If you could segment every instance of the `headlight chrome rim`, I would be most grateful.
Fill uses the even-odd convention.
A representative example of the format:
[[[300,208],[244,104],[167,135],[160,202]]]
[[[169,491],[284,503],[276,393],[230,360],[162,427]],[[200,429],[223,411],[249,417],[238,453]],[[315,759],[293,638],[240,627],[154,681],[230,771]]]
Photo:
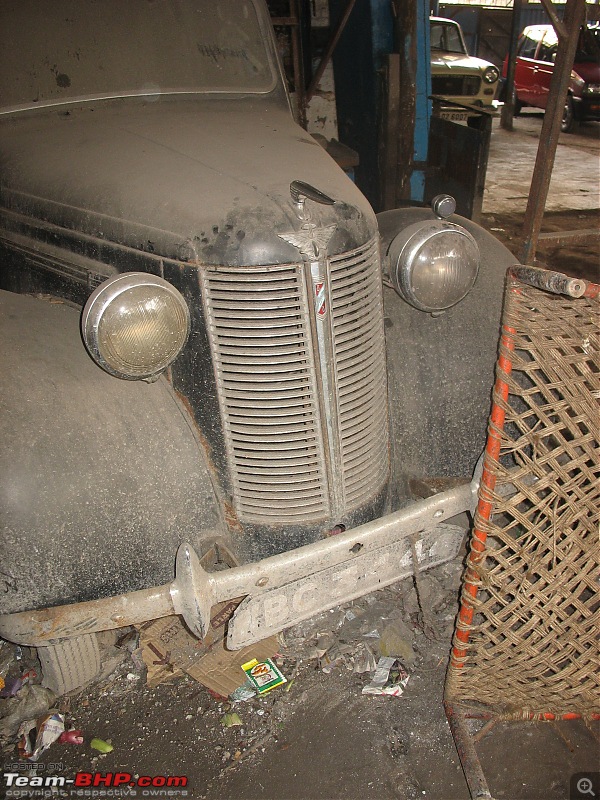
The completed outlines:
[[[91,294],[82,312],[81,327],[83,341],[93,360],[107,373],[125,380],[151,380],[159,376],[178,356],[186,343],[190,330],[190,314],[186,301],[178,290],[163,278],[147,273],[129,272],[118,275],[103,282]],[[123,337],[116,347],[111,347],[111,339],[115,334]],[[122,357],[123,345],[130,348],[130,359]],[[142,329],[141,333],[135,331],[136,327]]]
[[[389,248],[390,268],[390,275],[394,288],[410,305],[421,311],[434,314],[444,312],[461,302],[473,288],[479,272],[480,262],[480,252],[476,240],[466,229],[459,225],[442,220],[413,223],[398,234],[393,240]],[[443,235],[454,237],[457,244],[471,252],[471,261],[456,276],[455,286],[446,281],[446,297],[443,302],[426,302],[415,282],[415,272],[419,256],[426,247]],[[442,283],[445,276],[440,272],[440,279]]]
[[[483,77],[484,82],[488,84],[492,84],[498,81],[500,73],[498,69],[494,66],[489,66],[484,70]]]

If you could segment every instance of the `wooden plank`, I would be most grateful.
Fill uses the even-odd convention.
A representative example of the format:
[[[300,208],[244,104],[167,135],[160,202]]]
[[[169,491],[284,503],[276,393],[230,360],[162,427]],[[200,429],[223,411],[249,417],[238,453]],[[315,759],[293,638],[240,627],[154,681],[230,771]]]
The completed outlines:
[[[585,229],[565,231],[549,232],[538,234],[538,245],[567,245],[592,244],[596,241],[600,240],[600,229]]]
[[[380,165],[381,187],[380,193],[381,199],[381,210],[389,210],[397,207],[396,196],[396,188],[398,168],[398,132],[400,124],[400,91],[399,87],[400,73],[399,66],[400,60],[399,54],[393,53],[387,56],[384,72],[383,104],[380,134],[379,161]]]

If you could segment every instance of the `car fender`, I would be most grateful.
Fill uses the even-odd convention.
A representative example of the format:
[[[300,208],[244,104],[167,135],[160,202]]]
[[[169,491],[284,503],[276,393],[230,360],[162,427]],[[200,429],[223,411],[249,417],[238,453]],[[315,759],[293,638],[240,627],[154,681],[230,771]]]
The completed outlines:
[[[189,417],[164,376],[154,383],[120,380],[103,372],[88,356],[79,333],[79,309],[52,298],[43,299],[0,291],[0,348],[3,379],[0,393],[2,450],[0,456],[0,514],[2,522],[0,581],[4,613],[105,597],[173,580],[176,549],[187,540],[201,553],[203,542],[224,534],[226,528],[210,475],[210,463]]]
[[[448,220],[467,228],[478,244],[481,255],[479,274],[471,291],[461,302],[437,316],[416,309],[403,300],[390,285],[384,291],[390,413],[393,427],[393,445],[394,481],[400,485],[402,477],[470,477],[484,446],[499,335],[502,300],[506,269],[518,261],[499,241],[477,224],[454,214]],[[405,208],[379,214],[383,262],[387,262],[387,249],[396,232],[417,221],[434,219],[434,213],[425,209]]]

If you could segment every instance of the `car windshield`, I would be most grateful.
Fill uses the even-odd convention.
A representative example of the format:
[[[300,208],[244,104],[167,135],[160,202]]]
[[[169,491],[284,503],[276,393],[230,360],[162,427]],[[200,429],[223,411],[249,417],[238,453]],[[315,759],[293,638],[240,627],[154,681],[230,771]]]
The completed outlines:
[[[99,98],[180,93],[263,93],[275,88],[276,72],[266,47],[260,20],[251,0],[121,0],[3,0],[0,5],[0,106],[4,109],[38,107]]]
[[[451,22],[432,21],[430,24],[430,35],[431,49],[449,53],[466,55],[467,53],[458,25]]]
[[[575,62],[590,61],[600,63],[600,25],[596,25],[583,28],[579,43],[578,51],[575,58]]]

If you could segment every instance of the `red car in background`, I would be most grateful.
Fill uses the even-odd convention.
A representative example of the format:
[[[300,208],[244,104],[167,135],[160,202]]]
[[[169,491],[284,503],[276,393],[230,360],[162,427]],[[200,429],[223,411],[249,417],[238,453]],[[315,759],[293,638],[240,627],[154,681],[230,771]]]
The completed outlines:
[[[518,114],[523,106],[531,106],[545,110],[547,104],[558,44],[558,39],[552,24],[527,26],[518,40],[514,85],[515,114]],[[600,120],[600,23],[594,22],[582,27],[578,47],[575,58],[561,128],[564,133],[572,131],[576,121],[593,120]],[[503,64],[503,78],[506,79],[508,56]],[[500,99],[505,99],[505,89]]]

